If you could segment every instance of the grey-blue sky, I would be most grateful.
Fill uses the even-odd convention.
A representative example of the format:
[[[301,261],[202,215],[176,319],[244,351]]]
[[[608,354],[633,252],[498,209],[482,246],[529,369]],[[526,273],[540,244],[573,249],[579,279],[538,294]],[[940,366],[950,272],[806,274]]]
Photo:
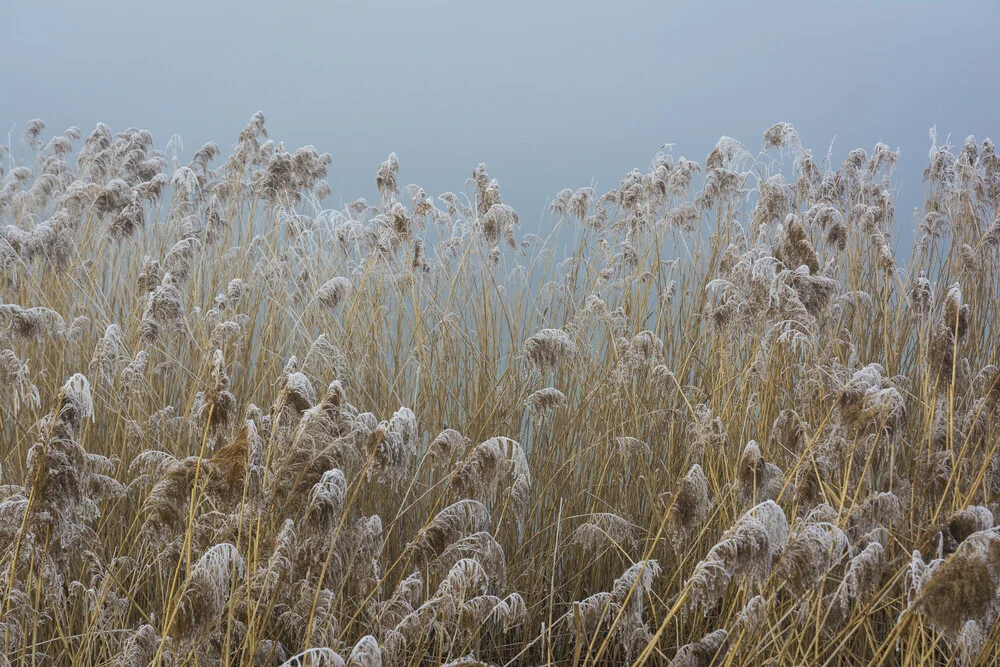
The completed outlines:
[[[75,123],[87,132],[100,120],[117,130],[136,125],[152,130],[160,146],[175,132],[183,137],[188,154],[210,139],[228,148],[252,112],[264,110],[271,136],[293,147],[310,143],[334,156],[330,177],[337,198],[373,197],[374,169],[390,150],[400,155],[403,182],[417,182],[433,193],[459,189],[475,164],[484,161],[526,226],[538,220],[547,198],[563,187],[613,187],[631,167],[645,167],[660,144],[675,143],[674,154],[701,161],[721,134],[733,136],[755,148],[767,126],[781,119],[795,124],[805,145],[822,155],[835,137],[834,156],[881,141],[902,149],[898,208],[902,225],[909,225],[908,211],[920,200],[930,125],[959,144],[968,135],[998,135],[997,110],[1000,106],[1000,9],[996,3],[846,2],[714,3],[554,1],[458,2],[224,2],[177,0],[156,3],[96,0],[92,2],[11,2],[2,10],[5,67],[0,68],[0,126],[4,130],[39,116],[56,132]]]

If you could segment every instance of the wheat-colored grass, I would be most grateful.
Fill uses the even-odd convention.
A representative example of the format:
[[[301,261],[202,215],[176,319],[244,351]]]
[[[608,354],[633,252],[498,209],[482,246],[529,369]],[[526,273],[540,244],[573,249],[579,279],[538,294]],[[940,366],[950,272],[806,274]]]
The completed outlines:
[[[30,121],[22,139],[0,156],[0,665],[695,665],[988,664],[1000,657],[1000,535],[993,527],[1000,500],[1000,271],[1000,160],[991,142],[932,146],[912,252],[899,247],[893,181],[897,154],[884,144],[852,152],[841,166],[813,156],[786,122],[767,129],[759,153],[725,136],[702,165],[662,151],[609,192],[563,189],[537,234],[527,234],[483,164],[458,193],[429,194],[405,183],[395,154],[374,170],[379,199],[326,210],[328,157],[307,146],[290,152],[267,137],[263,115],[256,114],[225,156],[216,143],[185,157],[176,139],[159,151],[148,131],[75,128],[49,139],[42,121]]]

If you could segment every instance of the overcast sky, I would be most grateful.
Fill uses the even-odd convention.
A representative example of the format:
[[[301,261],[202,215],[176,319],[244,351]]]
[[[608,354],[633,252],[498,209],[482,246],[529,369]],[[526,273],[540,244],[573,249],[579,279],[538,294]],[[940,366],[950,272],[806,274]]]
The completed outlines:
[[[402,183],[416,182],[432,193],[461,189],[473,166],[483,161],[528,229],[538,222],[547,199],[564,187],[614,187],[631,167],[645,168],[660,144],[675,143],[674,154],[702,162],[721,134],[736,137],[757,150],[764,130],[778,120],[791,122],[814,153],[824,155],[832,140],[837,163],[854,146],[869,150],[878,140],[900,149],[898,222],[911,227],[909,212],[920,201],[930,125],[959,145],[968,134],[1000,140],[1000,4],[993,2],[758,2],[708,3],[596,1],[302,2],[185,0],[61,2],[7,2],[2,10],[4,64],[0,69],[0,144],[11,127],[18,138],[25,121],[38,116],[48,123],[47,135],[75,124],[88,133],[99,120],[119,131],[133,125],[150,129],[161,147],[174,132],[182,136],[187,156],[209,139],[228,149],[252,113],[264,110],[271,137],[293,148],[310,143],[335,157],[329,175],[336,199],[374,198],[374,170],[391,150],[400,156]]]

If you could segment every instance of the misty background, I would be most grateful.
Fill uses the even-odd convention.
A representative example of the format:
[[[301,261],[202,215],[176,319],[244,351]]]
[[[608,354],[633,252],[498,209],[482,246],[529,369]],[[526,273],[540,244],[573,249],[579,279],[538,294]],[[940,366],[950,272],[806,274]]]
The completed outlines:
[[[0,144],[18,140],[25,122],[37,116],[47,122],[44,138],[75,124],[87,134],[101,120],[117,132],[133,125],[151,130],[160,148],[177,132],[188,157],[206,141],[216,141],[225,153],[254,111],[264,111],[270,136],[290,150],[309,143],[334,157],[329,173],[334,205],[361,197],[377,201],[373,174],[391,150],[401,162],[400,183],[418,183],[433,195],[460,189],[479,161],[499,180],[504,201],[519,210],[523,232],[536,232],[550,198],[564,187],[614,188],[633,166],[644,170],[661,144],[674,143],[673,154],[702,162],[722,134],[736,137],[756,153],[764,130],[777,121],[792,122],[806,147],[821,159],[832,143],[834,166],[855,146],[870,151],[878,140],[902,151],[896,173],[898,231],[912,239],[912,210],[922,199],[930,126],[959,147],[968,134],[999,140],[1000,5],[993,2],[932,3],[928,2],[716,3],[553,1],[458,2],[219,2],[184,0],[152,3],[102,0],[91,2],[10,2],[2,9],[5,64],[0,70]]]

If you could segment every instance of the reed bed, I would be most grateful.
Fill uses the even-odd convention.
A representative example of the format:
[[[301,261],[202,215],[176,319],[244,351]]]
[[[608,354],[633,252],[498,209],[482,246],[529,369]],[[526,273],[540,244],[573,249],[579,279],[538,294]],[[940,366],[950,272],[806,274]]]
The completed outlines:
[[[395,154],[374,170],[380,200],[327,209],[329,157],[308,146],[291,151],[269,139],[260,113],[240,133],[227,156],[212,142],[187,158],[177,137],[160,150],[144,130],[47,133],[42,121],[30,121],[20,141],[0,153],[0,665],[673,665],[993,664],[1000,655],[1000,533],[994,523],[1000,497],[1000,352],[994,342],[1000,317],[1000,158],[990,140],[953,146],[932,134],[922,210],[896,214],[892,176],[899,155],[884,144],[852,151],[840,166],[803,148],[791,124],[768,128],[757,152],[725,136],[702,164],[662,151],[607,193],[586,187],[557,193],[539,234],[526,233],[483,164],[459,190],[434,196],[405,182]],[[906,252],[893,241],[900,216],[915,244]]]

